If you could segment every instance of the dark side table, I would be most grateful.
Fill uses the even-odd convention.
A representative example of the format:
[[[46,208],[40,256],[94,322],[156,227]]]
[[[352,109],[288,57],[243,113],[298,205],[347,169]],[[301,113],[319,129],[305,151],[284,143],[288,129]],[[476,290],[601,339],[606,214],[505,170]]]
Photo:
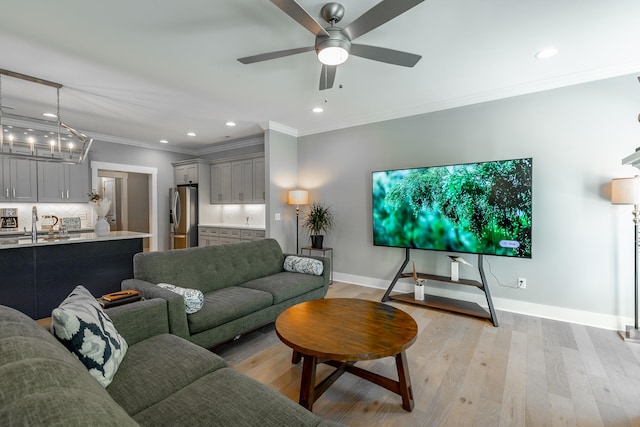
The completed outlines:
[[[333,248],[316,248],[309,246],[307,247],[301,247],[301,254],[303,255],[305,254],[304,250],[308,251],[307,255],[312,255],[312,252],[321,252],[323,257],[327,257],[326,253],[329,252],[330,264],[330,275],[329,280],[330,278],[329,284],[332,284],[333,280],[333,270],[334,266],[333,261]]]

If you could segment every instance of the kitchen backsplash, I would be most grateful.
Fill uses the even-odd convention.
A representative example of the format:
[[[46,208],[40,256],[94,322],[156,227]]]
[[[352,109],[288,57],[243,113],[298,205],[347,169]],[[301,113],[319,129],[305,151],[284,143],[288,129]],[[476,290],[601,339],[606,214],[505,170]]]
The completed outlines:
[[[95,221],[95,214],[93,208],[87,203],[0,203],[0,208],[18,208],[18,225],[20,232],[26,227],[29,232],[31,229],[32,216],[31,215],[33,206],[37,206],[39,221],[37,225],[39,231],[41,230],[43,215],[54,215],[59,218],[68,217],[79,217],[81,221],[81,228],[92,228]]]
[[[265,204],[229,204],[227,205],[209,205],[201,206],[200,215],[198,222],[201,224],[213,224],[246,225],[247,223],[252,226],[264,227],[266,222],[265,211]]]

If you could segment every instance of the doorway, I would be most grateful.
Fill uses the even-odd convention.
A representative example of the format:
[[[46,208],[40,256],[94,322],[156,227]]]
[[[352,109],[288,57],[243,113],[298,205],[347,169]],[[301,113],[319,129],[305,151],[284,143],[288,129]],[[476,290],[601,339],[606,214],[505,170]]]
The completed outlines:
[[[144,251],[154,251],[158,250],[157,235],[157,169],[148,167],[91,161],[92,185],[100,194],[110,198],[112,202],[111,208],[107,216],[112,231],[133,231],[149,233],[153,236],[144,239]]]

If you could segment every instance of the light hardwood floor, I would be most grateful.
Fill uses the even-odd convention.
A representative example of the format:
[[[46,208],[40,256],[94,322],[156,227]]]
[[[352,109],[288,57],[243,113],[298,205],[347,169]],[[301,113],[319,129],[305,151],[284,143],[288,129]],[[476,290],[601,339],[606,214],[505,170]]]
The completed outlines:
[[[466,316],[400,303],[391,303],[413,316],[419,327],[418,339],[407,351],[416,408],[410,413],[402,410],[400,397],[382,388],[348,374],[343,375],[314,405],[314,412],[324,418],[353,426],[634,426],[640,426],[640,344],[623,343],[617,332],[498,311],[499,327],[493,327],[489,322]],[[291,350],[279,341],[271,325],[215,350],[234,368],[277,390],[297,402],[300,382],[301,365],[291,365]],[[346,297],[380,301],[384,291],[334,281],[326,298]],[[395,365],[392,358],[357,363],[385,375],[395,378]],[[330,371],[322,364],[317,371],[323,375]]]

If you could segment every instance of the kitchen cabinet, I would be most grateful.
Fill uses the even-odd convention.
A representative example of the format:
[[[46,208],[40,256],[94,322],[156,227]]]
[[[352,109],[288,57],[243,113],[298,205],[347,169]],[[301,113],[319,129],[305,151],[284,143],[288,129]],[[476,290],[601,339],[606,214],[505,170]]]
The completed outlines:
[[[199,226],[199,246],[210,246],[237,243],[247,241],[261,240],[265,238],[265,230],[222,227]]]
[[[265,158],[258,158],[253,160],[252,164],[253,168],[253,199],[254,203],[265,203],[266,199],[265,172]]]
[[[197,184],[199,181],[199,162],[193,162],[191,163],[179,164],[174,166],[174,185],[180,185]]]
[[[251,159],[233,162],[231,165],[232,169],[232,177],[231,181],[232,191],[232,203],[253,203],[253,163]]]
[[[214,227],[199,227],[199,246],[208,246],[219,245],[220,243],[219,233],[219,229]]]
[[[212,165],[211,170],[211,203],[216,204],[231,203],[231,180],[232,176],[231,171],[231,163],[220,163]]]
[[[265,203],[265,160],[263,156],[259,158],[252,158],[226,162],[216,163],[211,166],[211,204],[238,204]]]
[[[39,202],[86,202],[89,191],[89,169],[88,164],[73,165],[50,162],[44,162],[38,161],[38,188],[37,190]]]
[[[0,175],[2,179],[2,192],[0,195],[0,202],[10,201],[17,202],[37,202],[37,173],[36,162],[30,160],[22,159],[2,158],[0,163],[1,171]]]

